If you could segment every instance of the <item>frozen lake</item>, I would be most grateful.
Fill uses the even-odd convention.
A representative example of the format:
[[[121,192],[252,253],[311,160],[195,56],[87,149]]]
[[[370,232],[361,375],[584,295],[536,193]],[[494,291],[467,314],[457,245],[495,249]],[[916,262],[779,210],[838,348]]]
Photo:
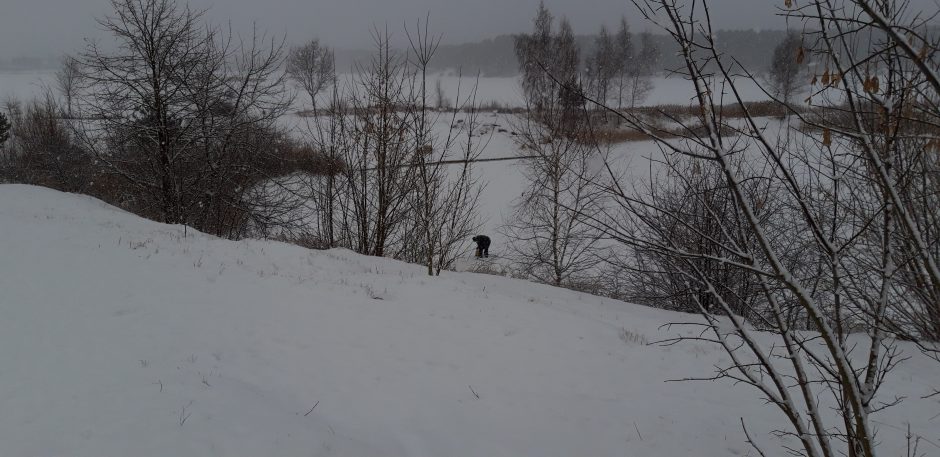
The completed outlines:
[[[499,228],[512,214],[513,202],[525,192],[526,185],[522,170],[524,162],[514,161],[484,162],[475,165],[475,173],[486,184],[481,198],[479,210],[483,225],[481,230],[493,239],[493,253],[499,253],[507,242],[499,232]],[[54,78],[54,71],[39,72],[0,72],[0,104],[12,98],[23,100],[41,95],[45,87],[50,87]],[[658,148],[650,141],[617,143],[610,152],[610,156],[629,172],[631,180],[644,180],[649,174],[649,157],[658,155]],[[478,118],[479,123],[494,125],[489,142],[481,157],[486,158],[511,157],[517,154],[518,147],[511,135],[515,116],[487,113]],[[513,77],[479,78],[476,98],[478,103],[485,104],[496,102],[505,106],[524,106],[523,97],[517,78]],[[657,77],[653,90],[644,105],[676,104],[687,105],[693,99],[694,92],[690,83],[678,77]],[[438,78],[448,98],[467,97],[478,79],[471,76],[435,75],[429,78],[429,88],[432,92]],[[762,100],[766,97],[755,83],[747,81],[738,86],[748,101]],[[443,114],[435,125],[435,135],[445,137],[451,124],[451,115]],[[303,130],[301,117],[284,118],[283,123]],[[298,107],[306,101],[298,98]],[[458,114],[455,119],[465,118],[464,114]]]
[[[54,77],[54,71],[48,71],[6,72],[0,70],[0,104],[12,99],[27,99],[41,95],[43,91],[43,87],[50,87]]]
[[[488,104],[493,102],[512,107],[524,107],[522,92],[517,77],[485,77],[479,78],[467,76],[442,75],[431,75],[428,80],[429,91],[433,92],[437,81],[441,80],[441,86],[449,99],[454,100],[460,94],[461,99],[466,98],[478,80],[476,99],[479,104]],[[12,98],[25,99],[41,95],[45,87],[51,87],[54,79],[54,70],[24,72],[0,72],[0,102]],[[642,105],[649,106],[664,104],[689,104],[695,96],[692,85],[680,77],[654,77],[654,88]],[[746,101],[764,100],[766,97],[757,85],[751,81],[739,80],[738,85]],[[341,81],[349,80],[347,75],[340,76]],[[719,84],[715,84],[716,93],[721,89]]]

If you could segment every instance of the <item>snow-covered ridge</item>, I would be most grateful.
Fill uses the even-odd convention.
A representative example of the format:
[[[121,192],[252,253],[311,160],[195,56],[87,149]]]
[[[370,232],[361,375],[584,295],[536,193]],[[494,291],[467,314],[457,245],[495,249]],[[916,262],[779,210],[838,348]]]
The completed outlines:
[[[723,354],[708,345],[649,346],[644,344],[684,330],[661,328],[662,324],[695,318],[495,276],[452,273],[428,279],[418,267],[341,250],[313,251],[270,241],[230,241],[138,218],[93,199],[30,186],[2,185],[0,189],[0,419],[0,455],[5,456],[408,456],[708,456],[748,454],[739,418],[764,440],[776,440],[762,433],[785,426],[783,417],[746,388],[720,383],[663,383],[669,379],[708,375]],[[940,442],[932,415],[939,411],[937,399],[918,401],[940,377],[940,370],[913,351],[886,386],[885,399],[904,394],[913,399],[878,415],[884,455],[903,455],[903,425],[910,420],[914,432]],[[940,450],[921,443],[930,456]]]

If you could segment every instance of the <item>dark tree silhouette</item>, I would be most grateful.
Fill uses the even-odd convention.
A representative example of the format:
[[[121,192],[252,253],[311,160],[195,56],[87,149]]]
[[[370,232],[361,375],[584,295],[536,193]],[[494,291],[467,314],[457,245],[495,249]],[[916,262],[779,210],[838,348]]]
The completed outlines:
[[[775,47],[769,73],[769,80],[776,96],[785,102],[790,102],[792,97],[800,88],[800,79],[802,75],[802,67],[799,56],[802,45],[800,34],[794,31],[789,31],[785,38]]]

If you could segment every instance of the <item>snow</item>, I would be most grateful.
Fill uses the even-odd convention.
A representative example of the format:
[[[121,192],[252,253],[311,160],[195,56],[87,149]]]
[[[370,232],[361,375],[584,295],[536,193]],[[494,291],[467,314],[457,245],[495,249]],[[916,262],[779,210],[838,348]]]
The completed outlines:
[[[512,216],[513,204],[523,193],[526,187],[520,160],[476,163],[475,171],[485,185],[480,201],[481,231],[493,239],[493,253],[498,255],[508,242],[499,232],[505,221]],[[468,97],[473,86],[477,85],[476,102],[482,104],[497,102],[505,106],[522,107],[524,102],[518,77],[494,77],[456,76],[452,74],[437,74],[428,76],[428,87],[432,94],[438,79],[450,101],[455,100],[459,94],[462,101]],[[610,154],[634,179],[643,179],[649,172],[649,157],[659,155],[657,147],[651,142],[625,142],[614,146]],[[512,130],[514,115],[483,114],[479,119],[479,123],[499,125],[496,131],[477,138],[489,142],[481,158],[511,157],[518,154],[518,147],[511,135],[498,129]],[[52,80],[51,72],[0,72],[0,103],[11,95],[22,100],[39,94],[42,86]],[[653,90],[643,105],[677,104],[688,105],[694,97],[693,85],[677,76],[655,78]],[[297,116],[288,116],[281,120],[282,126],[302,136],[312,128],[311,119]],[[451,114],[442,114],[434,125],[435,133],[439,138],[445,138],[451,126]],[[755,84],[746,82],[739,87],[747,100],[761,100],[766,98]],[[295,101],[297,110],[303,109],[309,101],[301,94]],[[338,78],[344,85],[349,83],[352,75],[342,75]],[[720,85],[715,84],[716,93],[721,90]],[[309,215],[303,215],[302,219],[310,219]],[[325,104],[328,100],[324,99],[319,102]],[[457,119],[466,118],[458,114]]]
[[[518,77],[495,77],[457,76],[449,74],[429,75],[428,82],[429,90],[433,93],[438,79],[447,98],[452,104],[458,98],[464,101],[472,95],[472,91],[476,88],[475,102],[480,105],[488,105],[495,103],[506,106],[517,107],[525,106],[524,99]]]
[[[477,85],[476,102],[485,106],[494,102],[509,107],[525,107],[524,99],[518,77],[493,77],[457,76],[450,74],[436,74],[428,76],[428,89],[433,99],[436,84],[439,79],[447,98],[452,102],[460,95],[460,99],[464,100],[471,95],[472,88]],[[0,101],[14,97],[22,100],[41,95],[44,86],[50,87],[54,78],[54,71],[24,71],[20,72],[0,71]],[[642,105],[649,106],[668,104],[686,105],[693,102],[694,90],[691,84],[679,75],[653,77],[653,89]],[[755,101],[766,100],[766,96],[754,82],[739,78],[737,81],[743,97],[747,101]],[[309,101],[306,96],[298,96],[298,109],[303,108]],[[344,84],[349,84],[352,75],[341,75],[337,78]],[[721,85],[717,83],[713,86],[717,94],[722,90]],[[324,99],[319,102],[325,104],[328,100],[328,94],[324,94]]]
[[[44,87],[51,87],[54,75],[52,71],[0,71],[0,105],[11,99],[26,100],[33,97],[38,97],[42,95],[44,91]]]
[[[741,416],[771,455],[786,455],[767,431],[785,427],[785,419],[746,387],[722,382],[663,382],[670,379],[708,375],[726,359],[715,347],[697,342],[666,347],[647,344],[688,330],[661,325],[696,318],[486,274],[449,273],[437,279],[424,276],[420,267],[339,250],[311,251],[277,242],[224,240],[177,227],[146,221],[91,198],[18,184],[0,186],[0,390],[0,438],[5,456],[203,456],[611,456],[750,455],[738,420]],[[903,455],[905,424],[934,443],[940,442],[936,425],[937,399],[917,400],[937,386],[940,368],[907,346],[907,356],[879,395],[910,397],[901,406],[876,414],[883,455]],[[922,441],[921,450],[933,455],[940,449]]]
[[[494,102],[511,107],[525,107],[525,102],[518,77],[480,77],[475,100],[480,104],[487,105]],[[668,105],[687,105],[695,102],[694,88],[689,81],[678,75],[669,75],[652,78],[653,89],[641,105],[645,106]],[[451,75],[432,75],[428,77],[429,90],[433,91],[437,80],[441,80],[441,86],[450,101],[456,100],[458,92],[464,100],[477,82],[477,78],[469,76],[458,77]],[[736,81],[744,101],[762,101],[768,98],[755,82],[739,77]],[[731,104],[730,94],[720,81],[716,81],[711,87],[716,94],[726,92],[725,103]]]

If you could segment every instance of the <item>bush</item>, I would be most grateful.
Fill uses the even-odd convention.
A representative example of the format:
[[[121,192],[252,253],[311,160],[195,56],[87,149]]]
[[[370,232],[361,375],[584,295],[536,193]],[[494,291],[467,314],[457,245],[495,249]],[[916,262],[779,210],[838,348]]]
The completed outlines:
[[[86,192],[95,179],[95,173],[91,156],[77,144],[67,124],[61,118],[57,107],[50,97],[44,100],[34,100],[23,107],[18,104],[11,104],[9,109],[12,122],[6,135],[10,140],[2,151],[2,163],[0,167],[4,181],[43,186],[67,192]]]

